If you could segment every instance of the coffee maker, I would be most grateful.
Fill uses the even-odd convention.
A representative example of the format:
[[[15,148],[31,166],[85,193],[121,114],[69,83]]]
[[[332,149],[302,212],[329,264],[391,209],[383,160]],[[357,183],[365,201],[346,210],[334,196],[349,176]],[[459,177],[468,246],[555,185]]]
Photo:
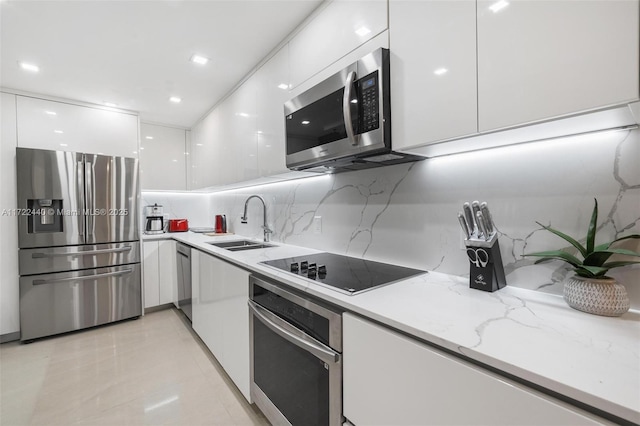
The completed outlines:
[[[159,234],[164,233],[164,224],[163,207],[158,205],[157,204],[146,206],[145,209],[146,221],[144,233],[147,234]]]

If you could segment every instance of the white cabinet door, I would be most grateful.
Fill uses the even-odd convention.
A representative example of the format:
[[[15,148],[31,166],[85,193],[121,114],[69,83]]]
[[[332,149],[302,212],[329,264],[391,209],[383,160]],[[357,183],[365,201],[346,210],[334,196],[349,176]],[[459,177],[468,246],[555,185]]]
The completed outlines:
[[[149,241],[143,243],[143,265],[144,307],[147,308],[157,306],[160,304],[160,287],[159,264],[159,245],[158,241]]]
[[[256,111],[257,117],[256,121],[257,135],[257,153],[259,173],[260,177],[270,176],[287,171],[285,157],[286,153],[284,117],[284,104],[289,98],[289,72],[288,49],[284,47],[257,71],[255,75],[256,80],[257,102]]]
[[[222,180],[221,171],[217,164],[220,162],[220,156],[225,154],[229,151],[228,147],[223,149],[221,133],[221,112],[218,107],[210,113],[200,122],[192,128],[191,135],[189,163],[191,168],[190,173],[191,177],[189,189],[199,189],[221,184]]]
[[[324,10],[319,13],[289,42],[290,56],[291,81],[292,87],[296,87],[307,79],[382,32],[387,29],[387,2],[378,0],[334,0],[328,4]]]
[[[343,317],[343,369],[344,415],[355,425],[381,424],[406,425],[478,424],[492,425],[543,424],[600,424],[594,417],[564,403],[515,383],[400,334],[347,313]]]
[[[193,263],[194,255],[198,258],[197,269],[193,275],[198,275],[192,284],[197,289],[198,297],[193,306],[193,328],[219,362],[223,360],[223,325],[225,320],[223,306],[224,293],[221,278],[220,261],[211,255],[192,250],[192,267],[197,266]]]
[[[250,395],[250,351],[248,298],[249,294],[249,272],[220,260],[219,259],[224,294],[222,309],[224,321],[223,334],[223,354],[222,363],[223,367],[247,400],[251,402]]]
[[[186,130],[145,123],[141,123],[141,135],[139,157],[141,190],[187,190],[186,173],[187,156],[186,139]]]
[[[136,115],[83,106],[74,105],[22,96],[17,96],[17,107],[18,147],[83,152],[138,158],[138,119]]]
[[[639,98],[639,0],[557,0],[553,1],[513,0],[498,3],[494,0],[478,0],[478,71],[479,127],[481,132],[627,102]],[[503,8],[497,9],[497,4],[505,4]]]
[[[159,263],[158,267],[159,279],[159,304],[174,303],[177,299],[177,267],[176,244],[175,240],[164,240],[158,242],[158,255]]]
[[[477,133],[476,19],[476,0],[446,1],[442,0],[426,1],[389,0],[389,24],[391,79],[392,140],[394,149],[400,150],[441,140],[470,135]]]
[[[255,76],[252,76],[239,87],[224,103],[226,104],[224,109],[227,119],[223,122],[225,127],[225,149],[220,152],[217,165],[223,169],[223,183],[234,183],[257,178],[258,174],[256,114],[256,89],[257,85]]]

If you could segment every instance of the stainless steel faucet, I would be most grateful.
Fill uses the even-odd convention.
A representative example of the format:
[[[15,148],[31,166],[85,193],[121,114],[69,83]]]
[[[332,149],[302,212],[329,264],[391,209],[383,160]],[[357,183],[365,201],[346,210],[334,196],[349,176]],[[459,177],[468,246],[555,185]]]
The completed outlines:
[[[263,198],[257,195],[250,195],[245,202],[244,210],[244,214],[241,218],[241,223],[245,224],[248,223],[247,213],[247,209],[249,201],[253,198],[257,198],[262,202],[263,208],[263,225],[262,227],[264,231],[264,242],[268,242],[270,238],[270,235],[273,231],[268,228],[267,223],[267,215],[266,204]]]

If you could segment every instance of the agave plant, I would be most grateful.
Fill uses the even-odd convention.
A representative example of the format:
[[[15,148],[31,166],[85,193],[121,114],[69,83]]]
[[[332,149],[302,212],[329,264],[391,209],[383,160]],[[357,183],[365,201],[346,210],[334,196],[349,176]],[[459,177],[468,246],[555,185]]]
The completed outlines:
[[[631,250],[615,248],[611,248],[611,245],[616,242],[628,239],[640,239],[640,235],[634,234],[619,238],[610,242],[595,246],[596,226],[598,214],[598,207],[597,200],[594,198],[595,204],[589,225],[586,240],[586,247],[573,238],[561,232],[543,224],[536,222],[540,226],[565,240],[578,250],[583,259],[581,260],[577,257],[563,250],[558,250],[546,251],[526,254],[523,256],[536,256],[541,258],[534,263],[539,263],[552,260],[561,260],[568,263],[573,266],[577,275],[590,278],[603,278],[610,269],[639,263],[640,261],[631,260],[629,261],[608,261],[611,256],[615,254],[640,257],[640,253]]]

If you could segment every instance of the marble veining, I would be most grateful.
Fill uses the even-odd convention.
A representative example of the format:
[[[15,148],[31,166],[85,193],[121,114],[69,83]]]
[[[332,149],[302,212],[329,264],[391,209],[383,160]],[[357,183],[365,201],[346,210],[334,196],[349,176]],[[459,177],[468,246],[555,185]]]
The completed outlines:
[[[534,265],[535,259],[522,257],[524,253],[560,248],[565,242],[537,225],[536,220],[576,237],[585,236],[595,197],[599,201],[598,242],[609,241],[626,234],[640,232],[640,129],[614,132],[603,132],[435,158],[413,163],[262,185],[207,194],[195,194],[188,201],[183,194],[159,193],[143,193],[143,204],[159,201],[168,206],[171,213],[179,217],[187,217],[194,226],[212,226],[214,214],[226,214],[230,231],[255,238],[262,238],[261,205],[249,203],[249,224],[240,223],[245,200],[253,193],[266,199],[269,227],[274,230],[272,241],[461,276],[468,277],[469,268],[456,215],[465,201],[479,200],[488,202],[498,231],[508,285],[561,295],[564,279],[573,272],[560,261]],[[625,284],[634,308],[640,308],[640,266],[613,269],[610,275]],[[321,232],[316,231],[314,219],[319,216],[322,223]]]

